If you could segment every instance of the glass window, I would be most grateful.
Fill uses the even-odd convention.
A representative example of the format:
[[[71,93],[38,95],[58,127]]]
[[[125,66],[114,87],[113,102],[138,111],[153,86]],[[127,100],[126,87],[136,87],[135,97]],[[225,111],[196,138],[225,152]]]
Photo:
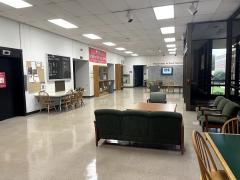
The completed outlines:
[[[224,95],[225,93],[225,85],[226,59],[226,39],[221,39],[217,40],[213,40],[212,53],[212,60],[211,79],[211,94],[218,95]]]

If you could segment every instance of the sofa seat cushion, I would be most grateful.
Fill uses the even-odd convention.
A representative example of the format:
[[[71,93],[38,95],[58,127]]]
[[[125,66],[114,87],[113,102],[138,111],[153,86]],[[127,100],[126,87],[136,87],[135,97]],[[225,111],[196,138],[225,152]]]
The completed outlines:
[[[212,124],[216,124],[216,125],[220,124],[220,125],[225,123],[225,119],[220,117],[208,116],[208,123]],[[200,121],[200,125],[203,126],[205,121],[206,121],[204,114],[203,116],[200,116],[199,121]]]

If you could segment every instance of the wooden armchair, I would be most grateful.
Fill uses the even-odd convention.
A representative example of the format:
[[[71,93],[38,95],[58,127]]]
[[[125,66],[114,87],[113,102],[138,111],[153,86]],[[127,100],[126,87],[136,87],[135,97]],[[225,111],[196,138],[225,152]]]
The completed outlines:
[[[48,93],[44,91],[40,91],[39,94],[39,96],[38,100],[41,106],[40,112],[43,110],[41,109],[46,109],[48,110],[48,114],[51,109],[55,109],[56,112],[56,108],[54,104],[54,101],[50,98]]]
[[[218,170],[211,153],[206,142],[200,133],[196,131],[193,131],[192,138],[194,149],[196,153],[200,169],[201,177],[200,179],[203,180],[218,180],[222,179],[223,180],[227,180],[229,179],[226,173],[222,170]]]
[[[236,134],[240,134],[240,125],[239,125],[240,123],[238,118],[233,118],[225,122],[222,128],[221,132],[223,133]]]
[[[65,109],[66,110],[68,110],[70,106],[71,108],[72,106],[72,102],[73,90],[69,90],[71,91],[68,91],[61,101],[62,101],[61,104]]]
[[[168,85],[168,92],[170,92],[170,91],[174,93],[174,82],[170,81],[169,80],[167,87]]]

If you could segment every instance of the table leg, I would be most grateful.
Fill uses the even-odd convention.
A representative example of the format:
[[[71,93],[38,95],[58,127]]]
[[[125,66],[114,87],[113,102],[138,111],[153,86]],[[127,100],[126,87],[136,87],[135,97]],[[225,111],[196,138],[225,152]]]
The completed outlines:
[[[59,110],[62,111],[61,104],[61,96],[59,99]]]

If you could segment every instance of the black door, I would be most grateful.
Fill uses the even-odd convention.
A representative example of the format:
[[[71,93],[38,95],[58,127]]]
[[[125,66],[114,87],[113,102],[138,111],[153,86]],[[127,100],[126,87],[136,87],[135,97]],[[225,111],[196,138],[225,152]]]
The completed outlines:
[[[4,87],[0,88],[0,120],[2,120],[13,117],[23,115],[25,115],[26,112],[25,103],[24,80],[22,62],[21,53],[20,49],[17,53],[12,50],[10,51],[14,53],[7,54],[9,55],[4,55],[2,50],[0,47],[0,72],[1,72],[5,73],[6,87]]]
[[[143,72],[144,74],[143,66],[141,65],[137,65],[139,66],[134,66],[134,86],[136,87],[143,86]]]

